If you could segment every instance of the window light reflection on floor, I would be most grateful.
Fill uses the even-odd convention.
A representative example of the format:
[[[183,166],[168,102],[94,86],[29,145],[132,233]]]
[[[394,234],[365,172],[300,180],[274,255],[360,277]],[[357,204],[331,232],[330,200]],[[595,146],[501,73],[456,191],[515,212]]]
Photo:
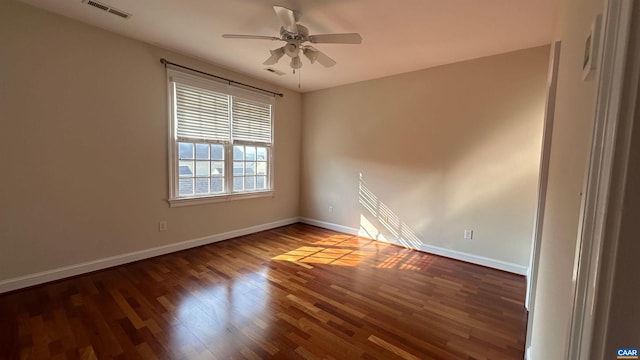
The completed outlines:
[[[347,248],[343,248],[341,242],[330,244],[326,246],[303,246],[272,258],[275,260],[281,260],[299,262],[314,264],[328,264],[348,266],[355,266],[365,259],[374,256],[376,252],[372,250],[357,250],[360,246],[356,246],[345,239],[346,244],[344,246]]]
[[[314,242],[309,246],[303,246],[271,258],[275,260],[315,265],[334,265],[354,267],[365,263],[377,268],[386,269],[415,270],[423,270],[432,265],[436,258],[432,255],[421,253],[409,253],[404,249],[385,243],[353,236],[341,235],[337,235]]]

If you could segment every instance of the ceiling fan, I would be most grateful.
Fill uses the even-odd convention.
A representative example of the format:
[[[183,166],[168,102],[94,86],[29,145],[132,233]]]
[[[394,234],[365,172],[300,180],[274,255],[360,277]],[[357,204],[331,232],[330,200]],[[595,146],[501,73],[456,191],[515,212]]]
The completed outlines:
[[[275,12],[282,24],[280,31],[280,37],[252,35],[223,34],[222,37],[229,39],[247,39],[270,40],[283,41],[287,43],[284,46],[270,51],[271,55],[267,60],[262,63],[265,65],[275,65],[286,53],[291,59],[290,66],[294,71],[302,67],[302,63],[300,59],[300,51],[312,64],[317,62],[326,67],[334,66],[336,62],[325,54],[310,45],[304,44],[308,42],[314,44],[330,43],[331,44],[360,44],[363,38],[357,33],[341,33],[331,34],[309,35],[308,29],[304,26],[298,23],[300,13],[278,5],[273,6]]]

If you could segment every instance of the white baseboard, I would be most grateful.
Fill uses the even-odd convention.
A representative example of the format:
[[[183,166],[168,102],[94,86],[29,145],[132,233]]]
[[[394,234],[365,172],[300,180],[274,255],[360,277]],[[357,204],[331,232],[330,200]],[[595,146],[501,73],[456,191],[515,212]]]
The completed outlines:
[[[528,267],[512,263],[486,257],[467,253],[426,244],[421,244],[417,247],[409,247],[413,249],[450,258],[488,267],[521,275],[527,275]],[[306,218],[300,218],[300,222],[352,235],[356,235],[364,237],[371,238],[357,229],[333,223]],[[397,243],[388,239],[385,240],[375,239],[374,240],[390,242],[400,246],[407,247],[406,244]]]
[[[327,229],[352,235],[358,235],[358,229],[353,228],[333,223],[318,220],[302,217],[299,220],[300,222],[311,225]]]
[[[525,307],[528,311],[529,310],[530,302],[532,294],[531,291],[531,270],[532,270],[530,265],[527,269],[525,276],[526,278],[526,290],[525,303]]]
[[[299,222],[299,218],[295,217],[227,232],[208,236],[138,251],[95,260],[36,273],[0,281],[0,293],[6,292],[78,275],[115,266],[191,248],[258,232],[292,224]]]
[[[299,218],[295,217],[268,223],[181,242],[133,252],[100,259],[8,279],[0,281],[0,294],[6,292],[57,280],[128,263],[166,254],[229,239],[300,222],[348,234],[368,237],[358,233],[358,229],[332,223],[306,218]],[[522,275],[527,274],[527,267],[502,261],[430,245],[423,244],[418,248],[413,249],[485,266]],[[396,244],[402,246],[407,246],[402,244]]]

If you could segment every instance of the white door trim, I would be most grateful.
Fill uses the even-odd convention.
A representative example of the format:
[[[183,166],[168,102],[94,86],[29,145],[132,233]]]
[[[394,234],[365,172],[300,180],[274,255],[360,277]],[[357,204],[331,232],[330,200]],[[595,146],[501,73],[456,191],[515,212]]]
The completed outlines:
[[[530,344],[533,322],[533,315],[535,304],[535,292],[537,283],[538,265],[540,254],[540,246],[545,207],[552,136],[556,98],[557,82],[561,48],[561,41],[556,41],[551,46],[547,85],[547,93],[541,150],[538,186],[538,193],[531,248],[529,267],[527,277],[527,292],[525,302],[525,306],[528,310],[528,317],[526,343],[526,349],[530,348]]]
[[[601,268],[601,258],[610,198],[610,187],[612,176],[622,93],[624,83],[626,52],[633,4],[633,0],[608,0],[605,6],[603,41],[599,59],[600,66],[594,128],[590,161],[587,173],[579,226],[573,275],[573,289],[574,303],[569,338],[568,359],[591,359],[591,348],[595,321],[594,312],[598,289],[599,279],[606,278],[613,272],[613,267]],[[608,246],[616,246],[617,238],[607,238]]]

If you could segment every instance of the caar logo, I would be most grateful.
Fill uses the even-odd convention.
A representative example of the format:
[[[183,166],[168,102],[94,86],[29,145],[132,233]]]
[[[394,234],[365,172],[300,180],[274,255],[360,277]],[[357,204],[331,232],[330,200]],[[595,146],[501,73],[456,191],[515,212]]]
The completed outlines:
[[[617,359],[638,359],[638,348],[618,348],[616,353],[617,357]]]

